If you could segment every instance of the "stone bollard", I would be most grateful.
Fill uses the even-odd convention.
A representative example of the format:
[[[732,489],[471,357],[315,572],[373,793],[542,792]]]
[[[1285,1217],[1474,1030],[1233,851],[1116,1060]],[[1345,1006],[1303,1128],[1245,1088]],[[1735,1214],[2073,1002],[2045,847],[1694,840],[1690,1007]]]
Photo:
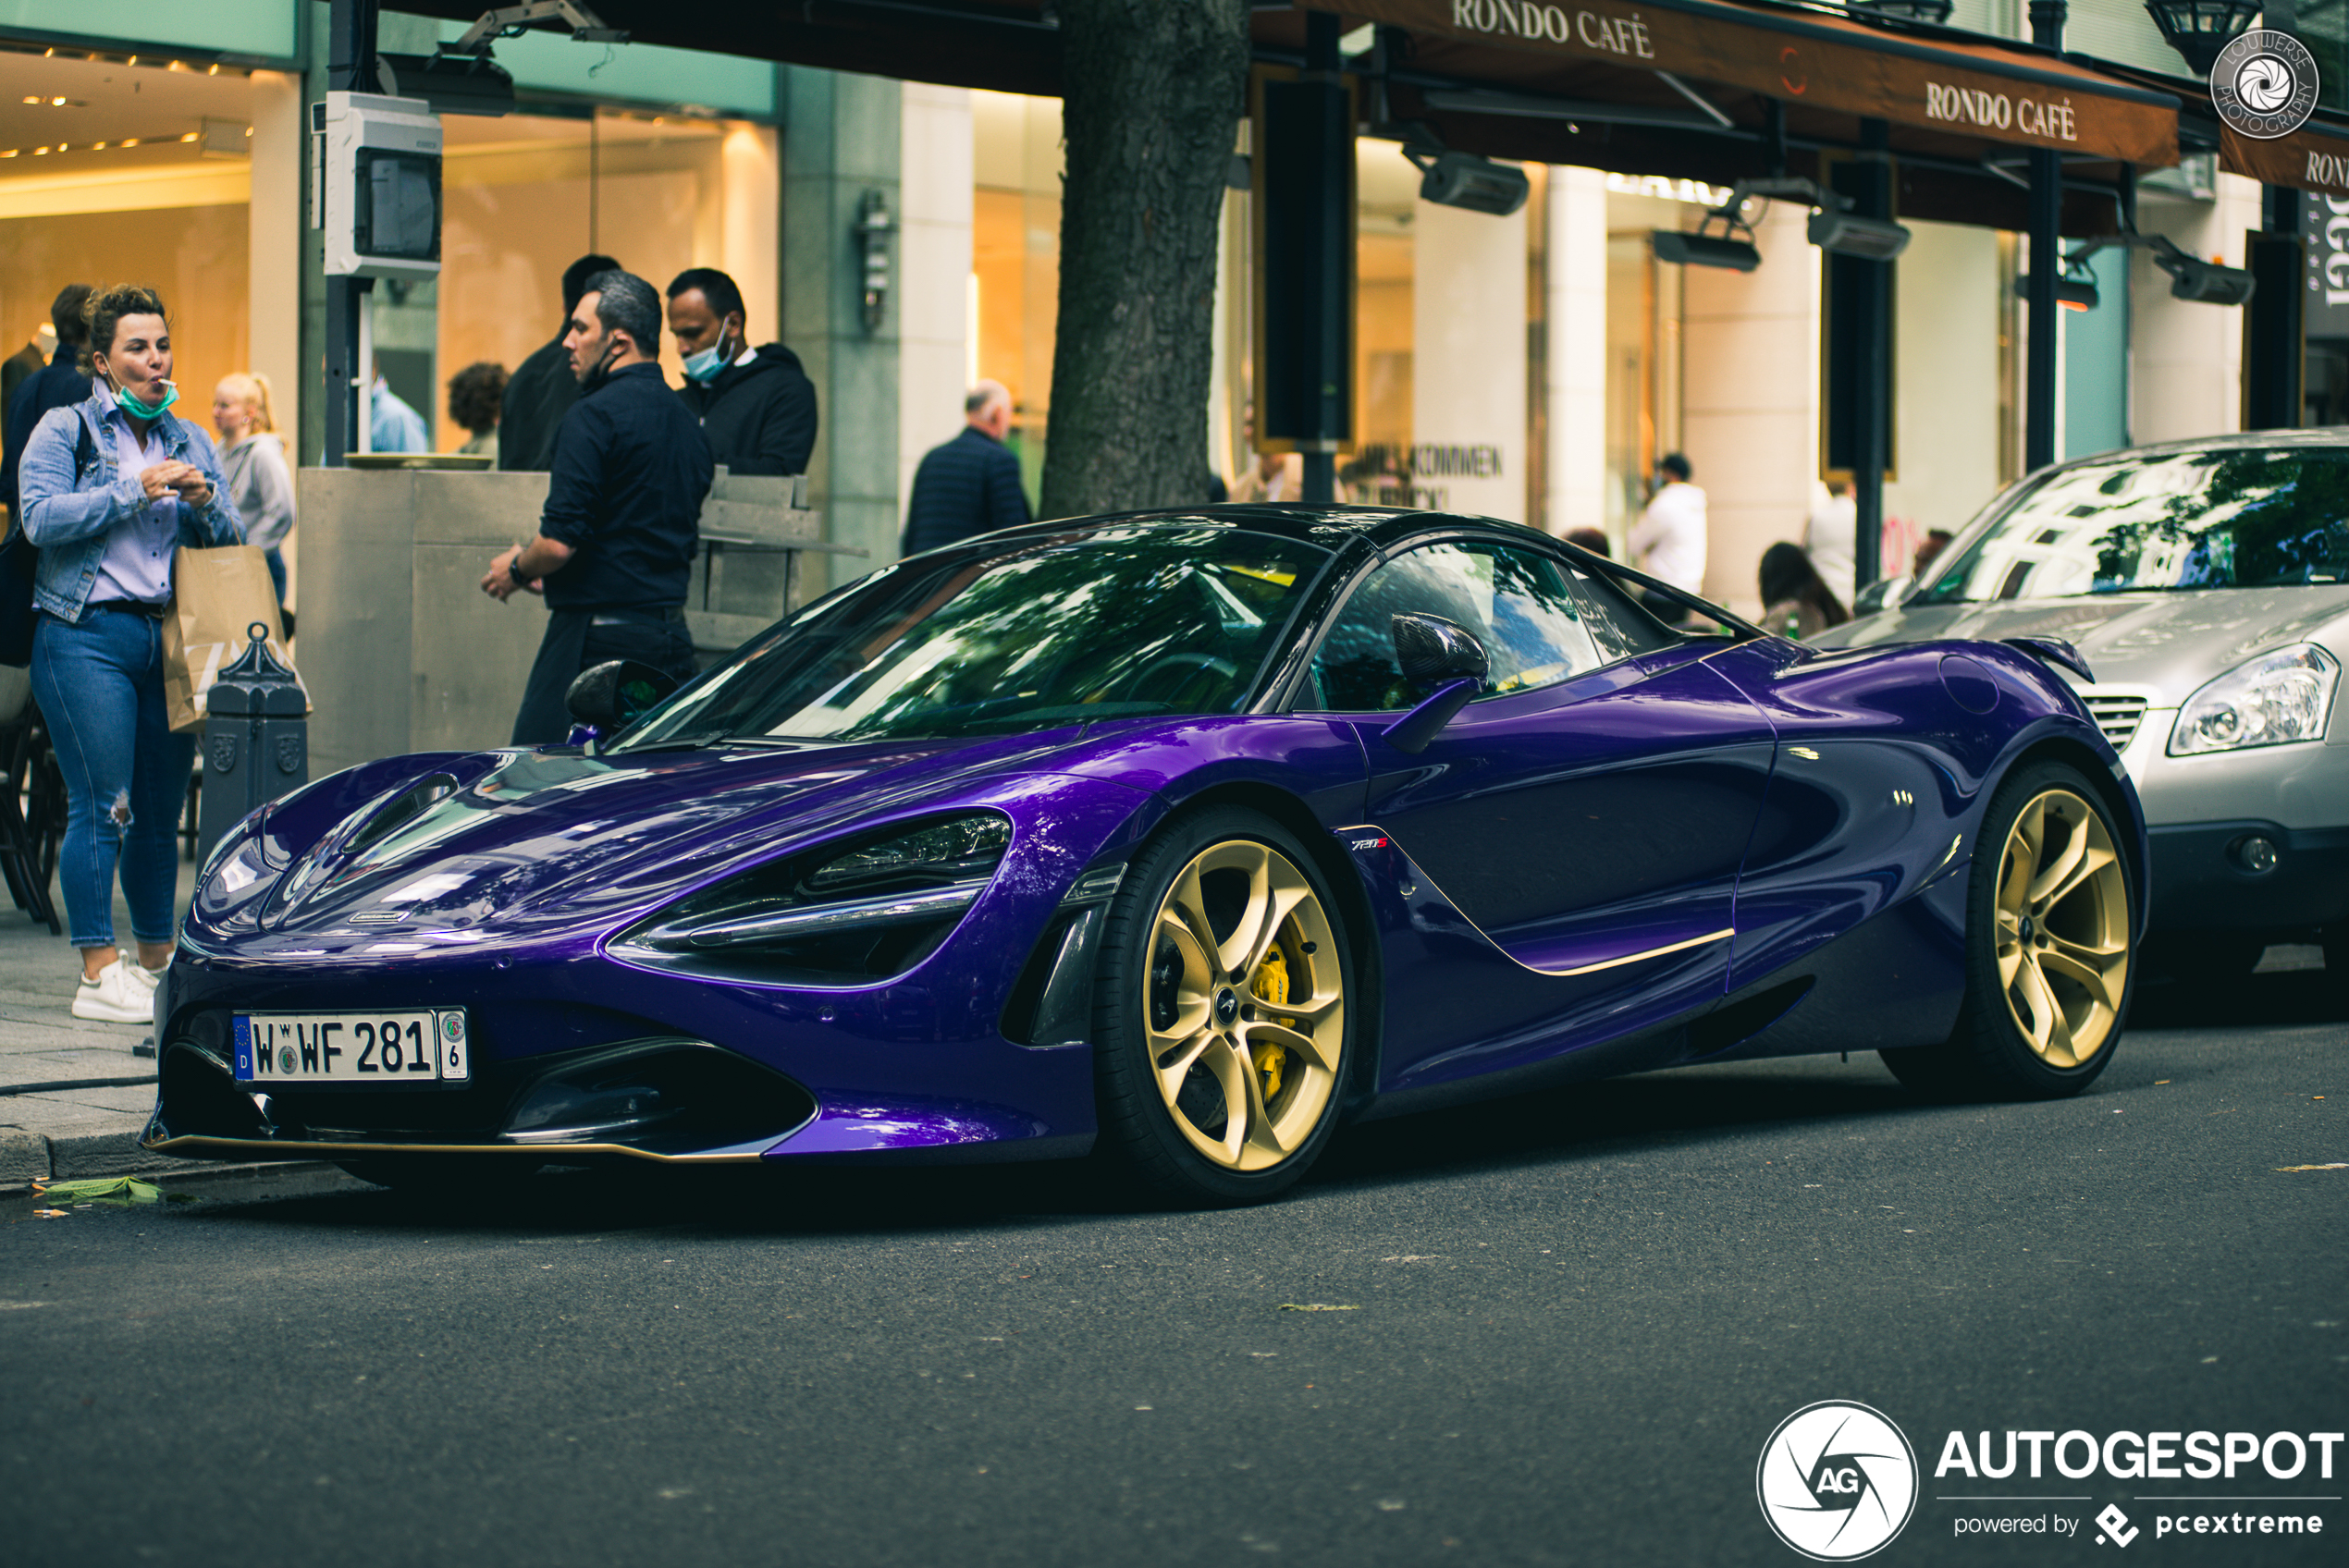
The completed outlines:
[[[307,783],[306,694],[292,672],[278,663],[266,648],[267,626],[256,621],[248,630],[249,648],[221,671],[208,692],[202,751],[203,779],[200,794],[198,859],[203,863],[225,833],[252,811]]]

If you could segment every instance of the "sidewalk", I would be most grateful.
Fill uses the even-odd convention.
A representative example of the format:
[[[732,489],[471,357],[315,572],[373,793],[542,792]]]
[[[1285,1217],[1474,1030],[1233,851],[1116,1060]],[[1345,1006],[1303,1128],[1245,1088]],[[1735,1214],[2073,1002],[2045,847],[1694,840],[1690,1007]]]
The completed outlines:
[[[63,937],[53,935],[0,894],[0,1192],[21,1186],[37,1177],[77,1178],[193,1168],[193,1163],[149,1155],[136,1142],[154,1103],[154,1059],[132,1054],[151,1027],[85,1022],[72,1017],[69,1006],[80,977],[79,956]],[[178,908],[184,910],[192,889],[196,866],[181,861]],[[129,920],[117,890],[114,919],[117,941],[129,941]],[[13,1092],[26,1084],[55,1085],[33,1093]]]

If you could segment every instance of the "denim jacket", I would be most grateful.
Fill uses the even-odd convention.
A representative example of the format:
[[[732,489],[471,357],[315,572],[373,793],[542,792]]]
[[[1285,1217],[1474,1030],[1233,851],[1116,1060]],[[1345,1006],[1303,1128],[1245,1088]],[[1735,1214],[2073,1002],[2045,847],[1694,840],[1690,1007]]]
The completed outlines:
[[[74,406],[49,410],[30,435],[20,459],[19,491],[24,534],[38,549],[34,598],[35,607],[71,624],[84,615],[112,530],[148,504],[139,474],[117,467],[115,436],[119,411],[101,382],[90,398]],[[179,544],[199,547],[241,543],[242,532],[213,442],[203,431],[166,412],[153,426],[166,459],[185,461],[203,473],[212,485],[212,499],[201,508],[180,505]],[[92,437],[92,459],[77,472],[77,420]]]

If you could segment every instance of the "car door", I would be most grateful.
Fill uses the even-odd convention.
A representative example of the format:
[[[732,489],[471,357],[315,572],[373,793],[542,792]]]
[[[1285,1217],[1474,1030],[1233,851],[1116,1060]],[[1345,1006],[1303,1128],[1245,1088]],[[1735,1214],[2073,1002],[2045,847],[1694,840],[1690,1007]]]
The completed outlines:
[[[1419,949],[1396,959],[1433,967],[1390,976],[1384,1075],[1390,1087],[1410,1087],[1519,1064],[1628,1035],[1717,1000],[1727,980],[1739,867],[1769,781],[1774,736],[1767,716],[1704,661],[1723,644],[1673,634],[1613,587],[1539,545],[1469,538],[1427,544],[1390,557],[1359,583],[1315,653],[1306,701],[1354,724],[1370,762],[1364,826],[1378,828],[1404,854]],[[1395,662],[1392,616],[1430,613],[1468,628],[1492,659],[1487,688],[1417,755],[1396,750],[1381,734],[1415,699]]]

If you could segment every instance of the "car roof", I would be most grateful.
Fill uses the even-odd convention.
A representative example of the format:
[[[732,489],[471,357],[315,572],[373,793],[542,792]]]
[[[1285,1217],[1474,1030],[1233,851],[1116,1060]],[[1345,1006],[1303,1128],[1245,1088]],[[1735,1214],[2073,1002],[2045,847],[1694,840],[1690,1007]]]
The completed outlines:
[[[2277,429],[2208,435],[2102,451],[2069,459],[2035,472],[2033,477],[2071,469],[2123,460],[2167,457],[2203,451],[2237,451],[2280,447],[2349,448],[2349,429]]]
[[[1468,528],[1521,533],[1535,532],[1522,524],[1480,516],[1348,505],[1230,503],[1183,508],[1155,508],[1042,521],[996,532],[967,542],[997,544],[1016,539],[1065,535],[1072,532],[1139,527],[1220,527],[1300,539],[1334,551],[1359,542],[1378,550],[1428,533]]]

